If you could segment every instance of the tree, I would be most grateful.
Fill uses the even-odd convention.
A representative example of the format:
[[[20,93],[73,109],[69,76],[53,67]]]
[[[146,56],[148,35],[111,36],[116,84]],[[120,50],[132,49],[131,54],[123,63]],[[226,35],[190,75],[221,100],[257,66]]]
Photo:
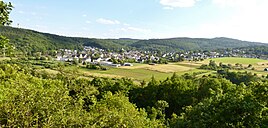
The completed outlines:
[[[4,58],[5,56],[7,51],[11,50],[11,46],[9,44],[9,39],[5,38],[7,37],[1,36],[0,37],[0,48],[3,53]]]
[[[9,19],[9,15],[13,7],[10,2],[8,3],[6,3],[2,1],[0,1],[0,24],[3,25],[10,25],[12,21],[10,20]],[[10,46],[8,45],[9,41],[6,37],[0,35],[0,48],[3,52],[3,56],[5,57],[5,55],[7,48],[10,49]]]
[[[224,94],[220,93],[214,95],[209,98],[205,99],[196,105],[194,106],[186,106],[186,112],[182,114],[181,118],[184,121],[177,119],[178,123],[174,127],[198,127],[202,128],[209,127],[252,127],[268,126],[261,121],[265,119],[266,109],[253,94],[249,88],[245,85],[241,85]]]
[[[10,20],[9,19],[9,15],[13,7],[11,3],[9,2],[10,3],[6,3],[2,1],[0,1],[0,24],[3,25],[9,25],[13,22]]]
[[[92,106],[90,113],[91,113],[91,117],[93,117],[90,122],[91,127],[121,127],[119,128],[128,127],[161,127],[162,124],[156,121],[150,121],[147,117],[147,115],[144,109],[137,109],[135,105],[129,102],[128,98],[121,94],[120,93],[116,94],[112,94],[111,92],[107,92],[104,96],[104,98],[99,101],[93,108]]]

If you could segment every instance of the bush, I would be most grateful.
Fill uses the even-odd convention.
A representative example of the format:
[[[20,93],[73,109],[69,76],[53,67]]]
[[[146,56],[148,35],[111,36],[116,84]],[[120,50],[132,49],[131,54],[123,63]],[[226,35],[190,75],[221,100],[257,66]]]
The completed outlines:
[[[47,60],[48,58],[43,56],[39,58],[41,59],[39,60]]]

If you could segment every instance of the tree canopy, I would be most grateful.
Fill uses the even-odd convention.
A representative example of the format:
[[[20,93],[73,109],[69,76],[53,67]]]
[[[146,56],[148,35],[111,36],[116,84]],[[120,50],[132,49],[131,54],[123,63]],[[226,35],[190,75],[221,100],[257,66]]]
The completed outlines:
[[[11,3],[10,2],[8,3],[3,2],[5,1],[0,1],[0,24],[3,25],[9,25],[13,22],[9,19],[9,14],[10,14],[13,7]]]

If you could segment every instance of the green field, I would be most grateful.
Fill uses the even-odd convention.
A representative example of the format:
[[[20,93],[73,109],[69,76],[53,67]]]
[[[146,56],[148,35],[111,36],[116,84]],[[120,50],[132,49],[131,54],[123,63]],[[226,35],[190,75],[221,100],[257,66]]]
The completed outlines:
[[[230,64],[234,65],[238,63],[243,65],[244,69],[238,71],[246,71],[258,74],[259,76],[268,74],[268,72],[264,72],[263,69],[268,67],[268,61],[266,60],[247,58],[237,58],[227,57],[225,58],[208,59],[204,61],[191,62],[187,61],[174,63],[164,64],[150,65],[146,64],[134,63],[133,66],[129,67],[120,67],[118,68],[106,67],[110,69],[106,70],[94,70],[88,69],[81,67],[82,65],[78,68],[77,66],[69,66],[65,68],[70,69],[78,69],[78,71],[86,77],[91,78],[96,76],[100,77],[119,78],[125,77],[130,78],[136,81],[140,81],[144,80],[146,81],[150,80],[153,75],[157,80],[163,80],[171,76],[175,73],[179,75],[182,75],[186,73],[192,74],[197,71],[198,76],[213,74],[215,73],[215,71],[209,70],[202,70],[198,68],[203,64],[208,64],[210,60],[214,60],[217,64],[221,62],[225,64]],[[43,70],[54,74],[58,72],[58,71],[50,69],[43,69]],[[252,64],[252,68],[247,68],[248,64]],[[7,59],[11,59],[9,58],[0,58],[0,61]],[[251,69],[254,67],[254,70]]]
[[[205,63],[209,63],[210,60],[214,60],[216,63],[220,63],[220,62],[228,64],[237,64],[235,63],[244,64],[250,64],[254,65],[252,64],[264,63],[268,63],[268,61],[266,60],[258,59],[250,58],[246,58],[230,57],[225,57],[223,58],[208,59],[203,62]]]
[[[190,65],[183,66],[177,63],[173,63],[171,64],[162,64],[151,66],[153,65],[143,64],[134,64],[134,66],[130,67],[125,67],[113,68],[109,68],[111,69],[105,71],[99,70],[94,70],[83,68],[80,69],[80,71],[84,73],[87,76],[92,76],[109,77],[113,77],[117,78],[126,77],[139,81],[146,80],[146,81],[150,80],[153,75],[157,80],[163,80],[173,75],[173,73],[175,73],[179,75],[182,75],[186,73],[190,73],[191,74],[195,72],[200,72],[205,73],[212,72],[207,70],[202,70],[195,68]]]
[[[97,70],[92,70],[84,68],[82,68],[79,70],[88,76],[114,77],[119,78],[123,77],[127,77],[138,81],[144,80],[148,80],[153,76],[159,80],[163,80],[171,76],[174,72],[179,75],[183,75],[183,74],[187,73],[191,74],[195,72],[199,72],[199,76],[211,74],[215,73],[215,71],[197,69],[199,68],[201,64],[208,64],[210,60],[210,58],[206,60],[201,62],[200,61],[194,62],[190,62],[186,61],[182,62],[166,64],[153,65],[143,64],[135,64],[131,67],[127,67],[111,68],[110,69],[105,71]],[[258,74],[259,76],[268,74],[268,73],[263,71],[264,68],[268,66],[268,61],[266,60],[257,59],[249,58],[241,58],[228,57],[224,58],[220,58],[212,59],[217,63],[223,62],[221,63],[234,65],[237,63],[241,64],[245,67],[249,66],[248,65],[248,64],[252,64],[255,69],[253,71],[250,67],[250,69],[238,70],[241,71],[246,71]]]
[[[223,58],[218,58],[212,59],[208,59],[202,62],[204,64],[208,64],[210,60],[214,60],[216,63],[220,63],[221,62],[225,64],[230,64],[235,65],[237,63],[242,64],[245,69],[243,70],[238,70],[241,71],[245,71],[255,73],[259,75],[259,76],[263,75],[267,75],[268,73],[268,72],[264,72],[263,70],[268,67],[268,60],[257,59],[251,58],[245,58],[229,57],[225,57]],[[250,63],[253,66],[249,68],[247,68]],[[255,70],[252,70],[253,69]]]

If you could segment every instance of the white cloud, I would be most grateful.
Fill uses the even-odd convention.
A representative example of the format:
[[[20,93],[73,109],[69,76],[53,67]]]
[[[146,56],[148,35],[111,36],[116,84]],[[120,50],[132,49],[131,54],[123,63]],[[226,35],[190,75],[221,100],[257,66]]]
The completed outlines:
[[[89,24],[92,22],[87,20],[86,23]]]
[[[190,7],[194,6],[197,1],[201,1],[199,0],[160,0],[160,4],[161,4],[165,6],[174,8],[177,7]]]
[[[87,17],[87,15],[85,14],[83,14],[82,17]]]
[[[173,10],[175,8],[171,7],[165,6],[167,7],[163,7],[164,10]]]
[[[124,28],[128,31],[132,31],[144,33],[150,32],[150,30],[148,29],[139,28],[135,27],[126,27],[128,28]]]
[[[130,26],[122,26],[121,28],[117,28],[111,29],[106,33],[102,33],[100,37],[103,38],[121,38],[125,37],[130,38],[145,39],[149,39],[147,38],[151,37],[152,31],[149,29],[142,28]]]
[[[130,24],[125,23],[122,25],[126,26],[130,26]]]
[[[100,18],[96,20],[98,23],[103,24],[112,25],[119,24],[121,23],[117,20],[113,20],[101,18]]]

